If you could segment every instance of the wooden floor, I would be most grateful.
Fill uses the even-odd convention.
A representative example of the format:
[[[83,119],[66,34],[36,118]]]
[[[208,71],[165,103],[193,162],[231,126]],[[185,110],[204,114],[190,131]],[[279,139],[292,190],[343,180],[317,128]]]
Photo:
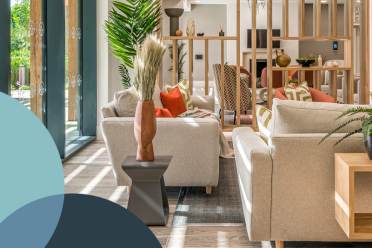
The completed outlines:
[[[76,193],[89,194],[108,199],[121,205],[126,207],[128,199],[128,191],[127,187],[116,187],[115,181],[111,169],[107,152],[102,142],[95,142],[80,152],[64,163],[65,181],[65,193]],[[172,221],[172,216],[175,211],[176,203],[176,199],[170,199],[170,218],[166,227],[152,227],[151,229],[164,247],[173,248],[190,247],[216,247],[220,248],[235,247],[257,248],[262,247],[268,248],[272,247],[270,242],[257,243],[249,242],[244,225],[240,224],[204,224],[190,225],[183,227],[174,227],[171,225]]]

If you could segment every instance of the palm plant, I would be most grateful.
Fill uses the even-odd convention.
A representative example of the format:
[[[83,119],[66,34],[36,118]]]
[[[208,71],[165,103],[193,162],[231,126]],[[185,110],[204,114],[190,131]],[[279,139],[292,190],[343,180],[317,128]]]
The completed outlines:
[[[345,127],[354,122],[361,122],[361,127],[350,132],[349,132],[338,141],[335,145],[337,145],[344,141],[346,139],[355,134],[359,133],[363,133],[365,137],[372,134],[371,123],[372,125],[372,109],[370,109],[363,107],[355,107],[357,108],[352,108],[346,111],[340,115],[337,119],[338,120],[339,120],[345,117],[354,117],[350,119],[349,119],[338,126],[333,130],[326,135],[320,142],[321,143],[322,143],[333,134]],[[358,115],[359,113],[359,116],[355,116]]]
[[[105,29],[111,47],[114,55],[120,60],[121,64],[119,67],[119,71],[121,75],[124,88],[128,88],[132,85],[129,70],[134,68],[134,58],[136,55],[136,47],[142,44],[146,37],[150,34],[157,31],[161,20],[161,4],[160,0],[126,0],[125,2],[117,1],[113,1],[113,9],[110,11],[109,18],[106,22]]]

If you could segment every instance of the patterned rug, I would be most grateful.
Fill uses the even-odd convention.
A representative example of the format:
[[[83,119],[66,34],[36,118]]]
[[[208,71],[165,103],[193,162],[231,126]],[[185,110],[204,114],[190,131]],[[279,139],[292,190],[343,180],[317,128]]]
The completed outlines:
[[[205,188],[197,188],[185,187],[181,189],[173,221],[173,225],[177,226],[189,224],[208,223],[206,224],[219,223],[244,223],[244,218],[242,210],[239,190],[235,163],[234,159],[220,159],[220,171],[219,186],[214,188],[211,195],[207,195],[205,192]]]

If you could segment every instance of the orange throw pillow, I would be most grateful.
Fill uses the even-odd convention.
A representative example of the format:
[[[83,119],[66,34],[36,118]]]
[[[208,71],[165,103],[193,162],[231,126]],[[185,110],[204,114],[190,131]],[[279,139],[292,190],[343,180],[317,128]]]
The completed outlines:
[[[167,93],[161,92],[163,93],[160,93],[161,100],[164,107],[165,108],[169,110],[173,117],[176,117],[181,114],[187,111],[180,89],[176,87]]]
[[[171,113],[168,109],[164,108],[156,108],[155,110],[155,114],[157,118],[171,118],[173,117]]]

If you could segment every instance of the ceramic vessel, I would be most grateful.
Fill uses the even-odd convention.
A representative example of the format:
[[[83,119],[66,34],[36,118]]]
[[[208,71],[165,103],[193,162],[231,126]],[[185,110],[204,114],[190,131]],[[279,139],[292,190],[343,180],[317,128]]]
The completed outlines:
[[[280,52],[277,49],[276,52],[276,63],[281,67],[287,67],[291,62],[291,57],[286,54],[285,53],[283,48]]]
[[[152,142],[155,136],[156,132],[156,126],[155,109],[153,99],[148,101],[138,101],[136,109],[134,126],[134,130],[135,138],[138,144],[137,149],[137,161],[154,161],[154,151]]]
[[[177,29],[178,31],[179,29],[179,21],[180,15],[181,17],[184,12],[184,9],[180,8],[168,8],[164,10],[168,17],[169,15],[170,19],[170,35],[172,36],[176,36]]]

